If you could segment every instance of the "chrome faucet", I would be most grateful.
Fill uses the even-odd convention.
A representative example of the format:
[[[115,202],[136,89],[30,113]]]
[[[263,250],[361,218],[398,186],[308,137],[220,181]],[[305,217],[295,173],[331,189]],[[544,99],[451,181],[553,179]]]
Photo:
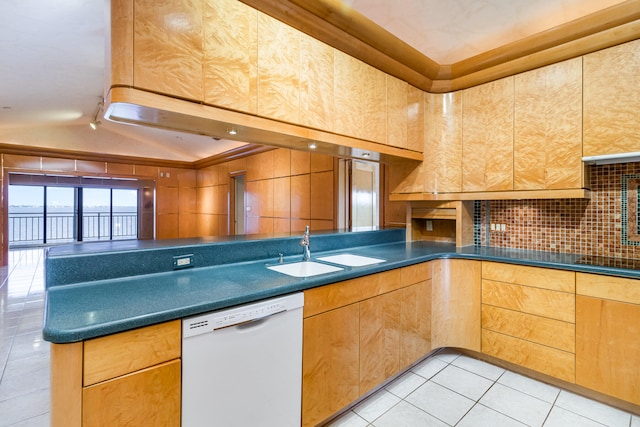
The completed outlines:
[[[300,242],[300,246],[304,247],[303,248],[303,261],[309,261],[311,256],[310,253],[310,243],[309,226],[306,226],[306,229],[304,233]]]

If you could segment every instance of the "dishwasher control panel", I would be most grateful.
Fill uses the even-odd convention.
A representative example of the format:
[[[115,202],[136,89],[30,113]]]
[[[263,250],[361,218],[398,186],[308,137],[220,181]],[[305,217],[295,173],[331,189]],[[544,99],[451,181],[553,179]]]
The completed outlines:
[[[227,314],[213,319],[212,325],[214,330],[236,325],[245,323],[251,321],[261,319],[287,310],[285,303],[274,303],[267,306],[253,308],[249,310],[231,314]]]
[[[186,337],[198,335],[204,333],[209,333],[221,329],[244,324],[266,318],[279,313],[302,306],[302,302],[298,303],[296,300],[292,305],[291,297],[286,298],[279,298],[238,307],[217,312],[213,312],[206,314],[183,320],[183,336]]]

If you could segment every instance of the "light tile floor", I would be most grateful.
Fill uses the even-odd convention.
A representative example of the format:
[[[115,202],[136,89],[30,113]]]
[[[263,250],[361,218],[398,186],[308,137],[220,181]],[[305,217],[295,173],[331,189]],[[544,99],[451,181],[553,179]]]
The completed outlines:
[[[577,427],[605,426],[640,427],[640,418],[618,410],[451,351],[442,351],[417,365],[408,372],[359,404],[330,425],[336,427],[348,426],[359,427],[414,427],[421,426],[497,427],[520,426]],[[0,427],[13,426],[49,427],[49,343],[43,341],[41,333],[44,302],[43,248],[10,251],[8,267],[0,267]]]
[[[408,427],[423,426],[444,427],[448,426],[465,427],[519,427],[526,426],[567,427],[640,427],[640,417],[628,413],[461,354],[447,348],[428,358],[329,424],[332,427]]]
[[[49,354],[50,344],[42,339],[42,324],[44,305],[44,295],[43,248],[34,249],[10,251],[7,266],[0,269],[0,426],[49,426],[49,403],[50,397],[49,386]]]

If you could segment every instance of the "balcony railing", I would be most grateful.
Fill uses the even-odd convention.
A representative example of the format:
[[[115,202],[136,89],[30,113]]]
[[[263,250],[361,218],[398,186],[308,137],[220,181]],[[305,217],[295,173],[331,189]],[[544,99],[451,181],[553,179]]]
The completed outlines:
[[[45,220],[44,215],[31,213],[27,214],[10,213],[8,217],[8,232],[9,244],[35,244],[72,242],[77,240],[74,214],[46,214],[46,242],[44,230]],[[137,238],[137,212],[118,212],[111,215],[107,212],[85,212],[82,219],[83,241],[133,239]],[[114,222],[111,229],[111,218]]]

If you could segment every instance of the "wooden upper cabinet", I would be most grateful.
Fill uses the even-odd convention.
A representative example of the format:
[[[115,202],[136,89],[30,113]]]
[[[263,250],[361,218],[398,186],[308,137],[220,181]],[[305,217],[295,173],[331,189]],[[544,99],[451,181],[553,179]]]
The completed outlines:
[[[640,39],[589,54],[584,56],[584,117],[583,156],[591,156],[640,151],[640,121],[636,118],[640,107]]]
[[[118,85],[127,86],[133,86],[133,38],[134,4],[129,0],[110,0],[111,27],[106,26],[108,47],[106,51],[105,66],[105,93],[107,93],[110,87]]]
[[[388,75],[386,77],[387,103],[387,144],[393,146],[403,148],[408,148],[408,140],[407,136],[408,132],[408,99],[409,85],[405,82]]]
[[[363,119],[363,124],[362,133],[357,137],[374,142],[387,144],[387,92],[386,85],[387,83],[386,74],[375,68],[366,64],[361,64],[363,73],[360,77],[364,102],[362,111]],[[336,114],[341,114],[337,110]]]
[[[495,191],[513,190],[513,116],[514,94],[514,77],[510,77],[477,86],[463,91],[463,137],[462,192]]]
[[[423,152],[425,148],[425,92],[415,87],[409,85],[407,95],[407,148],[416,151]]]
[[[582,161],[582,57],[569,60],[515,76],[514,158],[514,190],[568,189],[584,187],[584,175]]]
[[[258,55],[258,11],[236,0],[206,0],[204,7],[204,103],[219,106],[253,114],[257,113]]]
[[[425,101],[425,131],[426,135],[424,151],[427,156],[424,174],[424,192],[460,192],[462,187],[462,96],[460,92],[444,94],[426,94]]]
[[[333,131],[334,99],[334,55],[333,48],[303,33],[300,33],[300,124],[312,128]]]
[[[300,95],[300,32],[293,28],[261,12],[258,16],[258,115],[292,123],[299,123]]]
[[[338,50],[334,50],[334,129],[336,133],[356,137],[363,134],[365,124],[362,112],[365,98],[362,80],[365,64],[358,60]]]
[[[199,101],[203,100],[203,35],[202,28],[203,6],[202,1],[186,0],[170,2],[158,0],[135,0],[134,12],[135,16],[133,52],[134,56],[134,86],[144,89],[176,97]]]

